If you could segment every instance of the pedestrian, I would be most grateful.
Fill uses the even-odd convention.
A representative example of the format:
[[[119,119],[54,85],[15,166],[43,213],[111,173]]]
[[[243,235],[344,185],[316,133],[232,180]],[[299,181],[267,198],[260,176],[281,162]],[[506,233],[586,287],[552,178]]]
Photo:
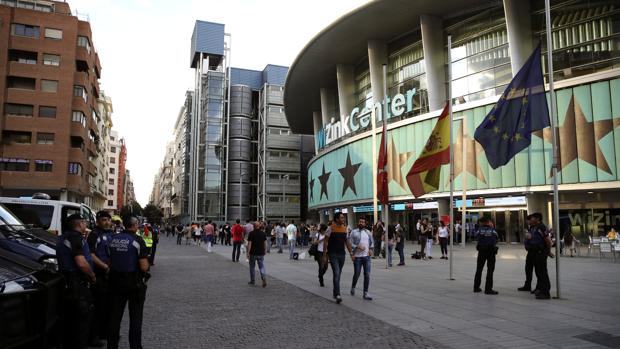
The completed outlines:
[[[300,230],[301,237],[302,241],[302,245],[303,247],[307,247],[308,245],[310,234],[310,232],[308,228],[305,224],[306,223],[301,223]]]
[[[239,260],[241,246],[244,241],[244,228],[240,224],[240,219],[236,219],[236,224],[233,225],[232,230],[232,245],[233,243],[232,258],[233,262],[238,262]]]
[[[564,235],[564,242],[565,248],[569,248],[570,258],[574,257],[573,253],[576,252],[575,244],[575,240],[570,228],[569,228]]]
[[[272,239],[273,233],[274,228],[272,226],[269,221],[268,221],[266,225],[265,226],[266,239],[267,245],[266,253],[270,253],[270,251],[272,244]]]
[[[244,236],[246,239],[250,232],[254,230],[254,224],[250,222],[249,218],[248,220],[247,218],[246,223],[243,228],[244,228]]]
[[[350,292],[353,297],[355,294],[355,288],[362,269],[362,267],[364,272],[363,295],[363,299],[368,300],[372,300],[372,297],[368,293],[370,279],[371,265],[371,259],[374,243],[371,232],[366,229],[366,222],[365,218],[360,218],[356,229],[352,230],[349,236],[348,243],[350,244],[353,251],[353,255],[354,273]]]
[[[460,219],[459,221],[458,219],[456,223],[454,226],[454,242],[456,243],[460,243],[461,241],[461,235],[462,227]]]
[[[177,245],[181,245],[181,243],[183,235],[183,226],[180,224],[178,224],[175,229],[177,237],[177,242],[176,240]]]
[[[152,234],[149,228],[148,224],[143,224],[141,228],[137,231],[137,235],[138,235],[142,238],[145,243],[146,248],[146,252],[150,263],[151,248],[152,248],[153,243]]]
[[[143,312],[146,291],[149,265],[146,247],[144,240],[136,234],[138,227],[138,219],[134,216],[127,216],[124,220],[125,231],[113,237],[109,245],[110,257],[110,271],[109,275],[110,295],[110,320],[108,330],[108,338],[107,349],[118,349],[120,327],[125,307],[128,302],[129,312],[129,344],[132,349],[142,349],[141,339]]]
[[[266,236],[264,230],[260,228],[261,223],[257,222],[254,225],[254,230],[249,233],[247,238],[248,244],[248,248],[247,257],[249,261],[250,280],[248,284],[253,285],[255,284],[255,264],[258,264],[259,271],[261,276],[262,284],[263,288],[267,286],[266,277],[266,270],[264,264],[264,259],[266,248]]]
[[[93,268],[93,260],[85,237],[86,229],[86,222],[80,214],[72,214],[67,219],[66,223],[67,229],[58,238],[56,253],[58,261],[59,272],[64,276],[65,289],[62,293],[62,329],[63,333],[62,338],[63,348],[87,348],[87,344],[93,312],[93,303],[89,285],[96,284],[96,278]]]
[[[185,228],[184,234],[185,236],[186,241],[186,245],[190,245],[190,241],[193,237],[193,230],[192,226],[188,223]]]
[[[547,228],[542,222],[542,213],[534,213],[530,215],[531,225],[528,238],[530,248],[534,251],[534,256],[533,260],[534,264],[534,271],[536,275],[538,284],[535,291],[536,299],[550,299],[550,282],[547,267],[547,259],[551,254],[550,250],[552,243]]]
[[[442,255],[441,259],[445,259],[448,260],[448,241],[449,233],[448,229],[443,221],[440,221],[440,226],[438,231],[438,235],[441,249],[441,253]]]
[[[373,240],[377,242],[374,247],[374,253],[372,257],[373,258],[380,258],[381,252],[381,243],[383,235],[384,230],[382,222],[379,219],[376,224],[373,227]]]
[[[296,225],[295,227],[294,221],[290,221],[292,222],[287,226],[286,230],[287,234],[289,249],[289,258],[292,259],[294,258],[294,253],[295,249],[296,239],[298,231]]]
[[[328,258],[331,265],[333,276],[333,297],[339,305],[342,301],[340,293],[340,280],[342,269],[344,265],[346,257],[345,248],[347,249],[353,261],[354,259],[350,243],[347,238],[347,227],[345,223],[345,218],[343,212],[337,212],[334,216],[334,223],[327,229],[325,234],[326,236],[323,257],[326,263]]]
[[[219,242],[223,247],[226,243],[226,233],[225,229],[228,224],[228,222],[227,222],[219,228]]]
[[[152,233],[151,231],[152,237],[152,243],[148,259],[151,266],[155,265],[154,264],[154,260],[157,249],[157,247],[159,240],[159,227],[155,226],[157,227],[152,227]],[[145,242],[146,244],[146,239]]]
[[[492,295],[498,295],[497,291],[493,290],[493,273],[495,268],[496,256],[498,250],[497,246],[498,235],[488,218],[482,217],[479,221],[479,228],[477,232],[478,240],[476,249],[478,251],[476,271],[474,281],[474,292],[481,292],[480,286],[481,284],[481,275],[486,262],[487,270],[485,285],[485,294]]]
[[[91,323],[90,336],[88,345],[92,347],[100,347],[105,344],[100,340],[107,338],[108,311],[109,307],[108,300],[108,282],[109,260],[109,253],[108,246],[114,233],[112,229],[111,215],[106,210],[102,210],[96,213],[96,226],[91,233],[88,234],[87,241],[93,262],[96,279],[96,283],[91,286],[91,290],[93,299],[94,311],[93,318]]]
[[[204,241],[207,247],[207,252],[210,253],[212,252],[212,244],[214,240],[215,228],[210,219],[207,224],[204,227],[203,231]]]
[[[396,245],[395,249],[398,251],[399,255],[399,261],[398,266],[404,266],[405,264],[404,244],[405,238],[404,233],[404,229],[398,220],[395,229],[396,237]]]
[[[328,266],[328,262],[323,257],[325,250],[324,248],[325,234],[327,227],[325,224],[320,224],[318,231],[314,237],[313,243],[317,246],[317,252],[314,256],[315,260],[318,265],[318,275],[319,283],[320,287],[324,287],[324,274],[326,273]]]
[[[200,246],[202,243],[201,234],[202,236],[202,228],[200,224],[196,223],[195,223],[193,227],[194,241],[198,245]]]
[[[386,254],[388,265],[388,267],[392,267],[392,254],[395,243],[395,227],[392,225],[388,225],[387,234],[383,234],[386,247]]]
[[[533,228],[532,221],[532,215],[527,215],[526,220],[527,228],[524,235],[524,248],[526,249],[525,268],[525,274],[526,278],[525,282],[523,286],[518,288],[518,291],[532,292],[530,293],[535,294],[538,288],[538,279],[536,285],[534,289],[531,287],[533,279],[534,264],[535,256],[535,250],[531,244],[531,229]]]
[[[225,235],[226,246],[231,246],[231,240],[232,236],[231,227],[230,223],[227,222],[223,229],[224,229]]]
[[[429,224],[427,218],[424,218],[420,224],[420,228],[419,239],[421,247],[420,254],[422,259],[425,260],[427,259],[426,256],[427,243],[430,235],[431,236],[432,236],[430,230]]]

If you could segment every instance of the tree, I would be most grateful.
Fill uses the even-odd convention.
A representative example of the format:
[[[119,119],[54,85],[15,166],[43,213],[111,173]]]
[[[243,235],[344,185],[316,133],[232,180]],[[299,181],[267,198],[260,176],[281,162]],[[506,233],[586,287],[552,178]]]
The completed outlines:
[[[149,223],[154,224],[159,224],[161,223],[161,219],[163,215],[162,211],[156,206],[151,203],[149,203],[149,204],[145,206],[142,213]]]
[[[143,210],[139,203],[135,201],[131,201],[131,205],[126,205],[121,208],[120,212],[120,216],[123,217],[130,215],[139,216],[143,215]]]

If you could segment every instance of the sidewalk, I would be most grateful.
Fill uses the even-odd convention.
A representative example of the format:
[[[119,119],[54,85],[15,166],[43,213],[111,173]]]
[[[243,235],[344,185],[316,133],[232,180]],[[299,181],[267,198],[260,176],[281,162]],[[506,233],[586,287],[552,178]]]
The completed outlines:
[[[434,340],[449,347],[462,348],[591,348],[620,347],[620,337],[620,263],[612,263],[609,258],[599,261],[599,257],[561,258],[561,274],[562,300],[535,300],[533,295],[515,290],[523,284],[525,252],[520,245],[501,245],[496,264],[494,283],[499,296],[472,293],[476,251],[473,245],[463,248],[455,245],[453,253],[453,281],[449,280],[449,261],[438,259],[441,255],[438,245],[433,248],[434,259],[430,261],[412,260],[409,255],[420,246],[408,242],[405,248],[406,266],[386,269],[384,259],[373,259],[370,290],[374,299],[371,303],[361,299],[361,279],[355,297],[349,295],[353,267],[350,259],[346,262],[341,281],[343,304],[401,328]],[[312,259],[289,261],[288,250],[278,255],[272,248],[272,253],[265,257],[269,275],[332,301],[331,270],[325,275],[326,288],[319,288],[316,262]],[[548,266],[553,295],[555,295],[555,259],[549,259]],[[216,245],[213,252],[230,259],[231,247]],[[398,254],[394,252],[394,265],[398,264]]]

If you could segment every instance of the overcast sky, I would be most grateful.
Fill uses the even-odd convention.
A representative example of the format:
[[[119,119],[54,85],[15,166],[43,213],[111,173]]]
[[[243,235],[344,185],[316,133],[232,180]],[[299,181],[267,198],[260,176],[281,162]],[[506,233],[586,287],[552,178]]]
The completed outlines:
[[[177,0],[173,1],[155,0],[68,0],[72,10],[89,17],[93,34],[94,47],[98,50],[102,66],[101,88],[112,98],[114,110],[113,118],[114,128],[125,138],[128,150],[127,168],[131,171],[137,198],[141,205],[147,204],[155,174],[164,156],[166,143],[170,140],[174,123],[184,99],[184,92],[193,86],[193,74],[189,64],[190,39],[194,24],[197,19],[225,24],[225,32],[232,34],[232,66],[260,70],[268,63],[289,66],[306,43],[321,30],[339,17],[367,2],[367,0],[319,0],[307,1],[285,0]]]

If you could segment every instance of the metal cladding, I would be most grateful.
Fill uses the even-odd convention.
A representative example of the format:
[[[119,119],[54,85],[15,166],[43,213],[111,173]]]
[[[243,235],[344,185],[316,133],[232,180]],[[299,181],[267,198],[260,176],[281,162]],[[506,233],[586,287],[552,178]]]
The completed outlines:
[[[241,138],[246,139],[252,139],[252,123],[250,119],[246,117],[230,116],[230,131],[231,137]]]
[[[242,161],[230,161],[228,166],[229,170],[229,183],[240,183],[240,174],[244,174],[241,179],[243,183],[249,183],[253,173],[252,167],[250,162]]]
[[[250,190],[250,185],[247,183],[242,184],[236,183],[229,183],[229,206],[239,206],[239,198],[241,194],[241,200],[242,206],[247,205],[251,200],[252,193]]]
[[[230,89],[231,98],[230,115],[233,116],[244,116],[249,117],[253,114],[252,103],[252,90],[249,86],[243,85],[233,85]]]
[[[228,211],[231,217],[239,217],[244,218],[249,217],[250,213],[251,193],[251,187],[249,183],[253,175],[251,163],[253,153],[251,140],[253,135],[252,130],[252,122],[250,118],[253,114],[252,95],[252,88],[246,85],[234,85],[230,87],[230,117],[228,153],[229,162],[228,165],[229,172],[228,177]]]

